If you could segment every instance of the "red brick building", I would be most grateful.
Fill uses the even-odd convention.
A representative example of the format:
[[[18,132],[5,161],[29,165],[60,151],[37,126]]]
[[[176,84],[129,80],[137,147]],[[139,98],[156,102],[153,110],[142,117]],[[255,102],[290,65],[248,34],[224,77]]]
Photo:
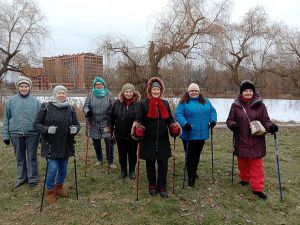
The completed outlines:
[[[92,53],[82,53],[80,54],[68,55],[64,55],[52,57],[44,57],[43,60],[44,73],[48,84],[48,88],[51,89],[55,86],[59,84],[63,85],[67,87],[67,89],[75,89],[80,90],[91,89],[93,80],[96,75],[103,75],[103,57]]]

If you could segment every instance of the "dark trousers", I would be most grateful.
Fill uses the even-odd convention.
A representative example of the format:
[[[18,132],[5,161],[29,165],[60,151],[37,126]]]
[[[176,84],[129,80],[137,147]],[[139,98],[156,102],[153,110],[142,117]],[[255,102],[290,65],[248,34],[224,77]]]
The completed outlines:
[[[112,164],[114,160],[114,146],[111,142],[111,140],[109,136],[108,138],[104,138],[106,153],[106,158],[109,163]],[[99,161],[103,162],[102,148],[101,143],[101,139],[91,139],[93,140],[93,144],[95,151],[98,162]]]
[[[198,165],[200,160],[200,155],[202,151],[205,141],[206,140],[183,140],[183,143],[185,152],[186,162],[188,177],[190,180],[195,181],[195,177],[197,172]]]
[[[27,179],[29,183],[31,183],[38,182],[39,180],[38,170],[37,151],[39,136],[37,135],[22,136],[20,135],[12,135],[11,138],[12,143],[17,163],[17,169],[18,175],[16,183],[17,185],[26,181]]]
[[[156,186],[158,190],[159,189],[166,189],[166,183],[168,168],[168,159],[164,159],[166,160],[157,160],[158,167],[157,182],[156,179],[156,169],[155,164],[156,160],[146,160],[146,169],[149,186]]]
[[[116,138],[117,144],[118,149],[119,161],[121,168],[121,170],[127,173],[127,159],[128,157],[129,167],[129,172],[134,172],[137,160],[137,148],[138,142],[131,138],[130,139]]]

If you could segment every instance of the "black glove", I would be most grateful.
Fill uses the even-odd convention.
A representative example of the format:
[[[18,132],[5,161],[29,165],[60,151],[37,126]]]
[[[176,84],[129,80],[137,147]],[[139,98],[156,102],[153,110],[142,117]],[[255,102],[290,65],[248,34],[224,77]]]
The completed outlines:
[[[10,139],[7,139],[5,140],[2,141],[7,145],[10,145]]]
[[[110,138],[110,142],[111,144],[115,144],[116,142],[115,136],[112,134]]]
[[[215,121],[211,121],[210,124],[211,129],[212,128],[216,126],[216,122]]]
[[[192,129],[192,128],[191,124],[187,123],[184,125],[184,130],[187,131],[191,131]]]
[[[234,123],[228,128],[232,131],[235,132],[237,132],[239,128],[238,124]]]
[[[275,133],[278,132],[278,126],[276,124],[272,124],[269,129],[270,134],[271,133]]]
[[[86,117],[87,118],[92,117],[92,112],[91,111],[87,111],[85,118]]]

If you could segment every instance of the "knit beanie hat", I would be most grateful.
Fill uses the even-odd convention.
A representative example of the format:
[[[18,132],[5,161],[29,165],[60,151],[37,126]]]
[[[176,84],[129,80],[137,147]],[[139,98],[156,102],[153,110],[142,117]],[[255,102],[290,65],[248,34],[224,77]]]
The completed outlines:
[[[188,92],[192,90],[196,90],[200,92],[200,90],[199,86],[195,83],[191,83],[188,88]]]
[[[67,96],[68,92],[67,90],[64,86],[60,85],[58,85],[54,87],[56,88],[53,89],[53,96],[55,97],[58,92],[63,91],[66,93]]]
[[[18,90],[18,86],[22,83],[25,83],[29,85],[29,86],[31,90],[32,84],[32,82],[30,78],[23,76],[19,76],[16,81],[15,84],[15,85]]]
[[[134,92],[135,91],[135,87],[131,84],[130,83],[126,83],[122,88],[121,92],[123,93],[124,92],[127,90],[129,90],[129,89],[133,91]]]
[[[152,89],[154,87],[161,88],[161,84],[160,86],[159,82],[155,81],[152,83]]]
[[[255,94],[255,87],[254,83],[249,80],[245,80],[241,82],[240,89],[240,93],[241,95],[243,91],[247,89],[251,89]]]

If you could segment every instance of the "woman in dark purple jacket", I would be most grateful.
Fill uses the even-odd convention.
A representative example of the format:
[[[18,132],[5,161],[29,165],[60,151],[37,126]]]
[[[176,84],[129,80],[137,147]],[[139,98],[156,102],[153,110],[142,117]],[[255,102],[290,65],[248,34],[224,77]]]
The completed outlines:
[[[236,99],[232,105],[226,123],[230,130],[234,132],[234,153],[237,157],[238,161],[239,176],[241,180],[240,183],[243,187],[250,183],[253,193],[260,198],[265,200],[268,197],[263,193],[264,189],[264,179],[263,158],[266,154],[265,135],[257,136],[251,134],[250,125],[249,121],[257,120],[261,122],[268,132],[273,133],[278,131],[278,126],[274,124],[270,121],[266,107],[263,102],[262,99],[258,93],[256,93],[254,84],[250,80],[246,80],[241,83],[240,90],[240,94]],[[243,108],[245,109],[246,113],[244,112]]]

